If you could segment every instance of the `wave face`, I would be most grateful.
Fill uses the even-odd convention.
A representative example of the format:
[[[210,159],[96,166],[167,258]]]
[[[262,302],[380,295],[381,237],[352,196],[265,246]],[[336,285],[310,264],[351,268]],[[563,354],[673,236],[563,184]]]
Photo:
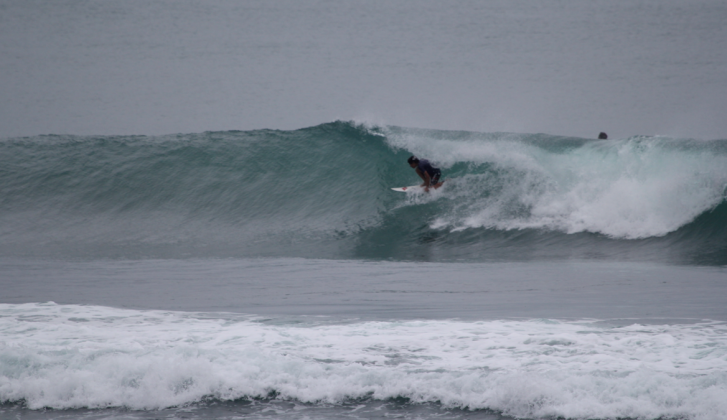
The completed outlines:
[[[0,250],[4,255],[87,258],[155,258],[289,256],[296,257],[482,261],[563,258],[595,258],[717,265],[727,264],[727,140],[704,141],[641,136],[617,140],[595,140],[538,134],[480,133],[365,126],[347,122],[336,122],[293,131],[236,131],[154,137],[136,136],[112,137],[42,136],[0,141]],[[428,158],[444,170],[445,187],[430,194],[392,192],[389,187],[417,184],[418,179],[405,160],[411,153]]]
[[[125,310],[94,306],[45,304],[0,305],[0,329],[3,339],[0,379],[0,402],[22,402],[30,409],[52,408],[57,409],[125,407],[134,410],[153,410],[205,401],[246,401],[270,398],[337,407],[396,399],[411,404],[437,403],[450,408],[489,409],[517,418],[611,418],[718,419],[727,417],[727,358],[725,323],[661,325],[614,325],[593,321],[511,320],[466,322],[453,320],[332,323],[323,319],[275,320],[234,315]]]

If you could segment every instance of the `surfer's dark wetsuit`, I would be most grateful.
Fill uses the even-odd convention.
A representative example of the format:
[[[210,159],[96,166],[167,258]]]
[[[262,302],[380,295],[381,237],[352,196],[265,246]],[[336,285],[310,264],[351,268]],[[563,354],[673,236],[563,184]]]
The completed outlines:
[[[430,183],[433,186],[437,184],[441,175],[441,169],[433,167],[427,159],[419,159],[417,167],[422,173],[426,172],[430,177],[431,180]]]

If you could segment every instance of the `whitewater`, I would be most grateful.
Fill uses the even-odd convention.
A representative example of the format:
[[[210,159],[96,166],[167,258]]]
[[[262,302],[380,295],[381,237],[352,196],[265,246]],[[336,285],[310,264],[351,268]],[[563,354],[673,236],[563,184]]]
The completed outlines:
[[[103,307],[47,304],[1,305],[0,331],[4,334],[1,396],[8,400],[23,400],[28,409],[85,407],[89,408],[126,407],[132,410],[156,410],[209,399],[228,401],[257,401],[271,399],[309,404],[342,406],[344,414],[375,401],[398,399],[411,404],[433,403],[472,410],[490,409],[520,418],[683,418],[717,418],[727,414],[724,396],[727,391],[727,327],[723,322],[650,326],[639,325],[615,326],[593,321],[568,322],[547,320],[509,321],[409,321],[332,323],[326,320],[308,319],[286,322],[235,315],[122,310]],[[296,418],[295,413],[284,413],[281,418]]]

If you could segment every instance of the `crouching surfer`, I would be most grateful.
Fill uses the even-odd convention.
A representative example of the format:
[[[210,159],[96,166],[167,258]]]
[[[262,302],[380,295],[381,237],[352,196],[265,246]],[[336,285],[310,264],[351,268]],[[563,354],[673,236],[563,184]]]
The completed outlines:
[[[410,167],[415,169],[416,173],[421,177],[424,182],[421,185],[428,193],[430,186],[436,189],[442,186],[443,182],[439,181],[441,174],[441,169],[433,167],[427,159],[420,159],[414,156],[412,156],[407,159]]]

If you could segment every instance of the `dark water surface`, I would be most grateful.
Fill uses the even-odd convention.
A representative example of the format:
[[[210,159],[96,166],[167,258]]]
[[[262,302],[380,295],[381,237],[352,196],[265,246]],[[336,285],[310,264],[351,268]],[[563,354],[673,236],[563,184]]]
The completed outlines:
[[[91,262],[25,261],[3,261],[1,270],[4,303],[45,302],[52,301],[58,304],[100,305],[112,307],[147,310],[152,309],[193,312],[224,312],[273,316],[328,316],[364,320],[418,319],[449,319],[484,320],[508,318],[607,319],[647,320],[668,319],[700,320],[707,319],[727,321],[726,268],[669,266],[639,263],[593,262],[495,263],[438,263],[289,259],[271,259],[99,261]]]

